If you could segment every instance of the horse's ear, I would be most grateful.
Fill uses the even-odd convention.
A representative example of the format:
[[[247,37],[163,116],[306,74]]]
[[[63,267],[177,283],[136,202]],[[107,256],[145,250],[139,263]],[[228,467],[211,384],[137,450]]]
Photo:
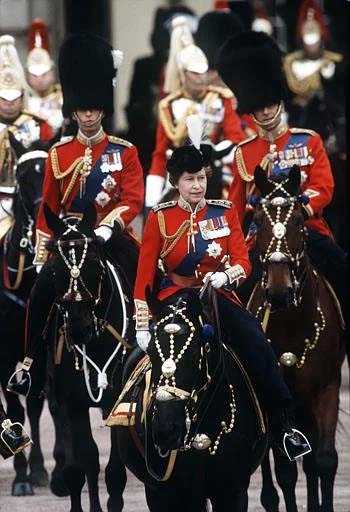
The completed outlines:
[[[158,317],[160,316],[162,308],[164,308],[164,304],[156,298],[156,294],[152,293],[150,288],[147,284],[147,286],[145,290],[146,301],[150,309],[155,316]]]
[[[85,210],[82,218],[79,224],[79,230],[85,234],[91,234],[95,226],[97,218],[97,214],[95,206],[93,202],[90,202]]]
[[[255,169],[254,174],[254,181],[257,188],[259,190],[263,197],[273,190],[273,186],[269,182],[265,172],[259,164]]]
[[[58,239],[66,229],[66,225],[64,223],[58,216],[54,214],[50,208],[47,203],[44,203],[43,210],[44,208],[44,213],[47,225],[52,232],[53,232],[55,239]]]
[[[295,196],[298,194],[300,187],[301,178],[300,167],[294,164],[290,171],[288,176],[288,180],[285,186],[286,190],[293,196]]]

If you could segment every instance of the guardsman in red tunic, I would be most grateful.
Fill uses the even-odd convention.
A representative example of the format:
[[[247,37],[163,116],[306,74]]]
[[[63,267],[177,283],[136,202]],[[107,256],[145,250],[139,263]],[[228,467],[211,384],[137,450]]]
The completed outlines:
[[[54,63],[50,55],[50,45],[48,29],[44,21],[36,17],[30,24],[28,34],[28,53],[26,62],[27,80],[31,88],[28,95],[28,106],[29,110],[40,114],[47,120],[51,127],[52,131],[56,134],[61,127],[63,122],[62,107],[63,100],[61,86],[59,83],[55,83],[54,70]]]
[[[285,96],[284,78],[280,51],[273,39],[266,34],[253,32],[246,32],[232,38],[224,46],[219,57],[219,71],[223,79],[235,92],[242,111],[251,114],[259,129],[259,134],[238,145],[234,159],[234,179],[228,196],[237,207],[241,222],[243,222],[246,210],[249,206],[249,199],[255,191],[253,177],[256,166],[261,165],[268,175],[287,175],[294,164],[301,168],[302,182],[302,190],[305,196],[303,210],[308,234],[306,243],[308,253],[313,264],[332,284],[344,309],[344,315],[348,317],[347,292],[344,277],[347,272],[346,254],[334,241],[331,233],[322,215],[324,209],[332,200],[334,185],[330,164],[320,137],[317,133],[307,129],[289,128],[284,118],[284,107],[283,100]],[[231,73],[239,63],[240,74]],[[255,228],[252,224],[249,235],[253,237]]]
[[[48,124],[40,117],[24,110],[24,100],[28,86],[25,81],[24,72],[16,51],[14,38],[9,35],[0,36],[0,206],[0,240],[12,225],[12,209],[16,183],[16,170],[19,157],[34,143],[39,143],[44,146],[52,139],[53,134]]]
[[[142,169],[138,159],[136,148],[128,142],[105,134],[101,124],[103,117],[113,114],[113,84],[116,72],[114,51],[106,41],[99,37],[85,34],[68,37],[61,47],[59,59],[59,69],[64,98],[63,111],[65,118],[70,116],[76,120],[79,128],[77,136],[58,143],[50,150],[46,166],[43,190],[43,199],[38,213],[34,262],[40,273],[31,293],[27,315],[26,356],[22,365],[23,372],[21,382],[9,384],[15,392],[22,394],[28,392],[29,373],[35,353],[42,347],[42,334],[51,305],[54,299],[53,268],[45,247],[46,242],[53,237],[44,217],[44,203],[48,205],[55,214],[81,216],[90,203],[94,203],[98,216],[95,234],[105,240],[105,249],[126,271],[128,276],[135,277],[137,262],[133,260],[130,253],[127,262],[123,261],[122,244],[117,239],[121,236],[127,236],[130,242],[135,244],[127,230],[130,223],[142,209],[144,189]],[[30,393],[35,394],[41,392],[45,378],[45,368],[38,368],[31,372],[36,378]],[[138,252],[136,247],[134,252],[136,257]]]
[[[224,139],[236,144],[247,137],[241,128],[241,121],[236,112],[236,103],[233,93],[225,87],[209,85],[208,68],[208,61],[201,49],[193,44],[193,40],[184,17],[176,17],[173,22],[170,53],[165,80],[164,91],[171,93],[160,101],[158,111],[158,123],[155,148],[153,153],[151,166],[146,181],[146,188],[145,207],[152,207],[160,201],[162,196],[168,189],[170,183],[166,183],[166,163],[173,149],[184,144],[188,136],[186,125],[186,119],[188,115],[199,114],[205,123],[205,132],[202,137],[216,144]]]
[[[281,376],[274,353],[267,341],[259,323],[241,304],[233,290],[243,281],[250,271],[250,265],[247,250],[235,207],[230,201],[205,199],[207,179],[206,172],[210,159],[211,145],[201,144],[198,148],[193,145],[175,149],[167,165],[171,183],[179,190],[179,199],[153,207],[146,222],[141,249],[134,295],[137,341],[142,350],[146,350],[150,339],[149,326],[149,311],[145,295],[147,285],[155,293],[154,283],[159,257],[166,272],[156,296],[162,301],[181,292],[186,288],[200,289],[208,278],[218,293],[218,305],[222,329],[226,335],[226,342],[231,343],[240,356],[264,402],[270,415],[276,440],[281,446],[284,433],[290,434],[290,427],[284,424],[285,410],[292,402],[288,389]],[[292,442],[296,453],[301,454],[306,451],[304,443],[293,437]]]

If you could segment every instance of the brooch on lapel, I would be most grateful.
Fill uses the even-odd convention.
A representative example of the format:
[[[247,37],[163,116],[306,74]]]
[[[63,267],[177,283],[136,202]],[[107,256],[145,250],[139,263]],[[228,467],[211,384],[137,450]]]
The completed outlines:
[[[119,150],[115,151],[111,151],[102,155],[101,158],[102,163],[100,167],[101,171],[104,173],[117,171],[121,171],[123,167],[122,164],[120,152]]]
[[[110,200],[110,196],[104,191],[100,191],[95,198],[95,200],[99,206],[103,207],[107,205]]]
[[[208,246],[208,247],[206,251],[209,255],[210,256],[216,259],[217,257],[221,255],[223,249],[222,248],[220,244],[214,241]]]
[[[202,237],[204,240],[208,240],[228,236],[230,233],[230,228],[228,227],[228,223],[225,216],[219,216],[221,217],[216,217],[208,219],[198,222]]]

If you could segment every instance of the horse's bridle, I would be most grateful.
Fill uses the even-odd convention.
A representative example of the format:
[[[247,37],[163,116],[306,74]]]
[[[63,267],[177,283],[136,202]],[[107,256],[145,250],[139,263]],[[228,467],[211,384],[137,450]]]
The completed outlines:
[[[292,214],[295,204],[299,202],[299,199],[288,192],[283,185],[287,180],[280,183],[276,183],[271,180],[267,180],[275,187],[272,191],[263,198],[260,199],[261,208],[269,221],[273,235],[265,253],[260,255],[260,260],[262,264],[263,268],[261,283],[261,288],[266,289],[267,283],[267,265],[270,263],[285,263],[289,265],[292,279],[293,297],[293,304],[296,305],[300,302],[302,289],[305,277],[305,268],[301,269],[300,275],[300,265],[305,255],[305,240],[302,236],[302,244],[299,250],[293,254],[290,249],[286,238],[288,222]],[[287,213],[282,223],[280,219],[282,208],[288,208]],[[276,215],[274,219],[269,210],[270,206],[276,209]],[[284,195],[276,196],[271,199],[271,196],[276,194],[280,190]]]
[[[156,325],[154,329],[154,336],[157,352],[162,362],[162,373],[153,393],[153,401],[163,401],[182,400],[186,402],[185,407],[186,416],[185,421],[186,432],[184,438],[183,444],[180,450],[188,450],[194,447],[200,450],[208,448],[210,455],[215,455],[221,440],[222,435],[230,433],[234,427],[236,406],[234,395],[233,386],[229,383],[230,397],[230,421],[228,426],[225,421],[221,421],[221,429],[212,447],[210,438],[204,434],[199,434],[199,429],[209,405],[206,405],[201,421],[197,421],[198,417],[198,412],[203,401],[204,393],[211,383],[220,366],[223,362],[221,340],[219,341],[220,349],[219,363],[210,376],[208,357],[210,350],[210,344],[206,343],[204,347],[202,345],[198,364],[200,372],[205,364],[205,382],[200,386],[195,384],[190,392],[176,386],[175,371],[184,354],[190,345],[195,333],[195,328],[193,322],[187,318],[184,312],[187,307],[180,307],[181,299],[174,305],[169,305],[173,312],[162,318]],[[177,355],[174,354],[174,335],[180,332],[181,326],[174,322],[176,314],[180,316],[184,322],[188,325],[190,332],[183,346]],[[170,322],[164,326],[164,331],[168,333],[170,338],[170,355],[168,359],[165,359],[157,335],[158,326],[159,326],[170,320]],[[193,422],[198,422],[195,429],[190,438],[190,432]],[[216,392],[218,384],[216,383],[214,393]],[[161,453],[159,451],[159,456],[167,456]],[[202,393],[202,399],[199,398]]]
[[[79,233],[82,238],[63,240],[59,239],[56,243],[56,246],[61,257],[67,269],[68,269],[70,278],[68,288],[61,298],[59,303],[70,302],[81,302],[82,300],[93,302],[95,306],[100,302],[101,298],[102,271],[98,285],[98,292],[96,296],[89,290],[81,274],[81,270],[86,260],[87,252],[89,243],[96,242],[95,239],[89,238],[85,234],[78,231],[76,225],[69,224],[62,236],[66,235],[73,231]],[[82,254],[79,262],[77,261],[76,250],[79,245],[83,247]],[[63,248],[69,247],[69,259],[64,253]],[[78,285],[80,285],[80,290]]]

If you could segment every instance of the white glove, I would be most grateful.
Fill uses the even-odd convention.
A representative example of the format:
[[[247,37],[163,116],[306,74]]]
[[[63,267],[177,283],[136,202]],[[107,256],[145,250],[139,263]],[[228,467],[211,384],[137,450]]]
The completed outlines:
[[[216,272],[214,273],[210,272],[205,275],[205,276],[203,281],[206,282],[208,278],[215,289],[221,288],[223,286],[228,283],[228,277],[226,273],[224,272]]]
[[[96,236],[98,237],[98,236],[104,239],[105,242],[107,242],[110,238],[111,237],[113,232],[111,228],[108,226],[102,225],[100,226],[94,230]]]
[[[43,266],[42,264],[38,265],[35,265],[36,273],[39,274]]]
[[[333,61],[329,61],[322,66],[320,71],[323,78],[327,79],[331,78],[334,74],[335,70],[335,64]]]
[[[149,342],[151,338],[151,334],[150,334],[149,330],[137,330],[136,333],[136,339],[139,346],[144,352],[146,352]]]
[[[146,184],[145,203],[145,207],[151,208],[152,207],[159,203],[161,199],[163,194],[163,190],[165,182],[165,178],[161,176],[157,175],[151,175],[149,174],[146,178]]]

